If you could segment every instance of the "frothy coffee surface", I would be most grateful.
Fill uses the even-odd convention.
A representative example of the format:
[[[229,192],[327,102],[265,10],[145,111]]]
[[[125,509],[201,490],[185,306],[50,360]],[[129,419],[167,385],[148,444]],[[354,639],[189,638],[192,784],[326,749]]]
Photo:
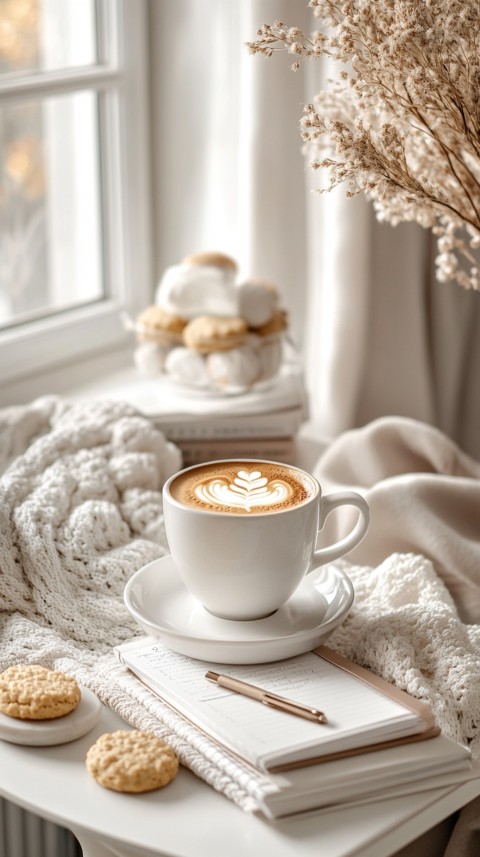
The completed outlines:
[[[316,483],[305,474],[285,465],[263,462],[230,461],[226,462],[201,465],[178,476],[170,485],[170,492],[174,499],[186,506],[201,510],[243,514],[277,512],[303,504],[316,493]]]

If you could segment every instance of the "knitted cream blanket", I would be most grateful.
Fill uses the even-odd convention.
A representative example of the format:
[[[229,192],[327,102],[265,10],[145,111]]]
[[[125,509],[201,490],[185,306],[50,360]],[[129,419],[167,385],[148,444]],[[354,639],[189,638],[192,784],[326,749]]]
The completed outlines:
[[[151,730],[171,743],[186,766],[245,809],[252,808],[252,799],[262,786],[261,777],[248,776],[241,764],[221,753],[205,737],[163,705],[119,666],[111,647],[141,633],[123,605],[123,589],[129,577],[144,564],[167,553],[162,517],[161,488],[165,478],[181,466],[179,453],[152,424],[128,406],[116,403],[72,405],[52,397],[0,412],[0,670],[16,662],[41,663],[73,674],[134,727]],[[431,704],[437,723],[446,735],[469,744],[475,757],[480,758],[480,626],[460,622],[452,599],[429,560],[415,554],[395,554],[375,568],[341,563],[355,584],[355,605],[344,623],[329,638],[328,645]]]

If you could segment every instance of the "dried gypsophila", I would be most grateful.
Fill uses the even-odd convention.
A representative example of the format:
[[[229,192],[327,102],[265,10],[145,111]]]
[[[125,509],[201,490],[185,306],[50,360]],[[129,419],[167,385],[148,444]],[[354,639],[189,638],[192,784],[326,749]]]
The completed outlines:
[[[345,181],[350,196],[363,192],[372,201],[378,218],[394,225],[403,221],[414,221],[433,231],[438,240],[437,280],[454,280],[465,288],[480,289],[480,277],[474,252],[480,245],[480,5],[478,0],[357,0],[310,0],[309,4],[321,28],[308,35],[279,21],[260,27],[256,41],[248,44],[251,52],[269,55],[282,48],[295,56],[294,71],[304,59],[328,56],[342,64],[339,79],[305,108],[301,123],[301,134],[315,169],[325,169],[330,183],[321,193]]]

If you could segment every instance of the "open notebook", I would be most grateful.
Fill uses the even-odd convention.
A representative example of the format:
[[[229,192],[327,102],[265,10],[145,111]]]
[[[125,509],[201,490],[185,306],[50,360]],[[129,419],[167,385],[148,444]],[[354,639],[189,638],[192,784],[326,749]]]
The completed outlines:
[[[271,664],[226,667],[192,659],[171,651],[158,640],[144,638],[119,646],[115,650],[120,660],[165,702],[224,747],[261,771],[280,772],[392,746],[401,742],[412,743],[438,734],[429,708],[375,675],[323,647],[299,656]],[[327,725],[319,724],[267,707],[256,701],[214,685],[204,677],[208,669],[228,674],[292,699],[321,709],[327,715]]]

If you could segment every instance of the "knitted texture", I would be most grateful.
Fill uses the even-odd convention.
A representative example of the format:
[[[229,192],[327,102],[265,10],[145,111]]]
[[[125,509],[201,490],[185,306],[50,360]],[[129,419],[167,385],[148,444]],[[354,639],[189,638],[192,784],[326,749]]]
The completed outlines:
[[[168,553],[163,526],[161,488],[166,478],[181,466],[180,454],[149,421],[126,405],[108,402],[74,405],[53,397],[0,411],[0,460],[5,468],[0,480],[0,671],[16,662],[39,663],[71,673],[131,725],[154,732],[172,745],[185,765],[247,811],[266,784],[236,760],[223,753],[201,733],[169,709],[122,669],[112,652],[112,647],[141,633],[123,603],[123,591],[128,578],[145,563]],[[339,563],[352,579],[356,594],[354,606],[344,623],[331,634],[326,644],[430,704],[443,734],[469,744],[475,757],[480,758],[480,626],[462,624],[451,597],[428,559],[412,554],[395,554],[375,568]]]
[[[153,425],[128,406],[115,403],[70,406],[55,399],[41,399],[29,407],[0,411],[0,447],[6,462],[14,451],[17,455],[0,480],[0,601],[3,641],[0,657],[2,666],[10,659],[9,649],[20,644],[25,648],[16,655],[33,661],[38,657],[40,640],[62,640],[67,648],[73,646],[95,653],[109,650],[114,640],[129,639],[136,630],[122,602],[122,590],[133,571],[167,552],[163,526],[161,490],[165,478],[182,466],[180,454]],[[24,632],[12,639],[10,628],[20,615]]]
[[[431,706],[437,724],[446,736],[469,745],[475,758],[480,758],[480,626],[464,624],[459,617],[454,603],[444,583],[437,575],[430,560],[414,554],[393,554],[376,568],[342,564],[355,586],[355,603],[346,620],[329,637],[328,646],[385,678]]]

